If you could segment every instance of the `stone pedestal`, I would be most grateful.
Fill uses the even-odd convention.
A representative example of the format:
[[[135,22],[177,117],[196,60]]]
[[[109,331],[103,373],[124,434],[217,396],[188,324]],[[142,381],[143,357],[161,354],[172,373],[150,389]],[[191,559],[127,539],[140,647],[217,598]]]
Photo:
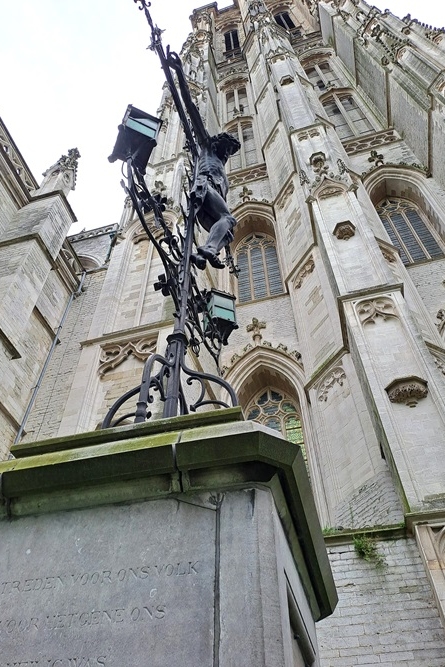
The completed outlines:
[[[4,513],[0,525],[0,666],[33,667],[174,667],[180,665],[232,667],[318,665],[314,620],[327,616],[336,604],[335,591],[300,449],[253,422],[226,421],[239,417],[236,409],[116,429],[15,447],[15,459],[0,465]]]

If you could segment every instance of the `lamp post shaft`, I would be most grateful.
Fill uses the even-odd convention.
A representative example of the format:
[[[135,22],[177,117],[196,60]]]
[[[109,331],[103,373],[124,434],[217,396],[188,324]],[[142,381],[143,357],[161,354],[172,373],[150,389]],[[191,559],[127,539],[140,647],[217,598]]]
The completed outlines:
[[[202,344],[218,364],[221,345],[227,344],[227,336],[237,325],[234,317],[233,296],[227,294],[233,317],[207,310],[215,290],[199,289],[195,271],[205,269],[207,262],[219,269],[229,266],[232,273],[238,273],[227,247],[232,237],[231,230],[236,221],[230,214],[226,204],[228,182],[224,167],[228,157],[239,149],[239,141],[225,133],[211,137],[205,128],[198,109],[192,100],[179,56],[168,49],[165,54],[160,37],[162,30],[154,26],[148,8],[151,4],[146,0],[133,0],[139,2],[151,29],[151,49],[157,53],[185,134],[193,172],[192,186],[187,197],[187,212],[183,212],[184,232],[172,230],[163,217],[164,201],[160,196],[150,194],[145,179],[145,168],[156,139],[147,145],[146,131],[139,129],[138,125],[160,129],[162,121],[130,106],[119,129],[120,133],[110,161],[121,159],[127,163],[127,184],[122,183],[132,202],[141,224],[157,251],[165,270],[154,287],[173,299],[175,308],[173,332],[168,336],[165,355],[153,354],[145,362],[141,384],[128,391],[115,402],[104,419],[103,428],[120,424],[132,416],[135,423],[141,423],[153,416],[148,406],[154,403],[153,391],[159,392],[159,400],[163,402],[163,418],[171,418],[208,405],[230,407],[228,403],[209,391],[209,386],[215,385],[226,392],[232,405],[238,405],[234,390],[220,375],[216,376],[187,366],[186,355],[189,347],[197,357]],[[207,245],[194,249],[194,232],[197,219],[208,233]],[[116,411],[138,394],[136,410],[115,419]],[[154,226],[164,233],[160,239],[146,219],[148,211],[154,216]],[[216,257],[225,242],[227,254],[225,264]],[[216,183],[208,177],[209,170],[218,176]],[[185,386],[194,386],[187,401]],[[173,78],[172,69],[176,72],[180,93]],[[219,300],[225,296],[219,292]]]
[[[179,270],[179,274],[181,283],[180,288],[180,297],[179,312],[175,314],[175,324],[173,332],[167,339],[168,343],[168,347],[166,356],[171,359],[174,365],[171,370],[167,381],[166,398],[163,410],[163,417],[166,418],[177,416],[181,393],[180,375],[188,344],[186,334],[186,329],[187,307],[191,288],[190,279],[191,263],[190,259],[193,247],[193,210],[190,209],[188,216],[185,243],[183,256]]]

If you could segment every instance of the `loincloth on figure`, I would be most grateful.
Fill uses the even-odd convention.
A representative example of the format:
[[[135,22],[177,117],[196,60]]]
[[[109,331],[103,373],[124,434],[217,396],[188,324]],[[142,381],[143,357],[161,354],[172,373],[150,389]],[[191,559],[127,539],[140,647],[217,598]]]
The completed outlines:
[[[215,182],[211,174],[205,173],[201,173],[196,176],[190,193],[191,193],[192,200],[201,204],[203,203],[207,193],[209,186],[217,192],[220,196],[224,198],[224,195],[222,187],[220,183]]]

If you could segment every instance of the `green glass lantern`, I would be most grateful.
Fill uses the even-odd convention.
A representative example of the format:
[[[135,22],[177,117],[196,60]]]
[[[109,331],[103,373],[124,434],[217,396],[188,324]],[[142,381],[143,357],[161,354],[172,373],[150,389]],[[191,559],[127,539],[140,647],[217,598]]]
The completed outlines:
[[[239,328],[236,321],[235,306],[235,296],[215,289],[206,292],[206,304],[203,321],[205,335],[210,336],[214,334],[215,329],[223,345],[227,345],[229,336],[233,330]]]
[[[118,160],[126,161],[132,157],[133,165],[143,174],[145,174],[145,169],[153,149],[157,143],[157,138],[163,121],[147,113],[142,111],[131,105],[129,105],[124,116],[122,123],[118,128],[119,132],[113,151],[108,160],[111,162]]]

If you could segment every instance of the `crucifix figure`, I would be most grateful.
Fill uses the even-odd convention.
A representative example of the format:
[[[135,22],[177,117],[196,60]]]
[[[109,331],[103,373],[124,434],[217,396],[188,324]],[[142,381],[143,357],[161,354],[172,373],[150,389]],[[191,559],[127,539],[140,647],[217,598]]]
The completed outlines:
[[[203,228],[209,233],[206,243],[197,249],[197,254],[192,255],[192,260],[200,270],[206,267],[206,260],[215,268],[225,268],[218,256],[221,249],[233,240],[232,232],[237,220],[231,215],[226,202],[229,184],[225,169],[225,165],[230,156],[239,150],[240,144],[236,138],[227,133],[210,136],[205,127],[197,107],[193,102],[185,77],[180,59],[177,54],[170,52],[168,56],[168,64],[177,74],[179,87],[183,101],[191,122],[199,149],[196,168],[190,194],[191,203],[195,210],[199,221]]]

